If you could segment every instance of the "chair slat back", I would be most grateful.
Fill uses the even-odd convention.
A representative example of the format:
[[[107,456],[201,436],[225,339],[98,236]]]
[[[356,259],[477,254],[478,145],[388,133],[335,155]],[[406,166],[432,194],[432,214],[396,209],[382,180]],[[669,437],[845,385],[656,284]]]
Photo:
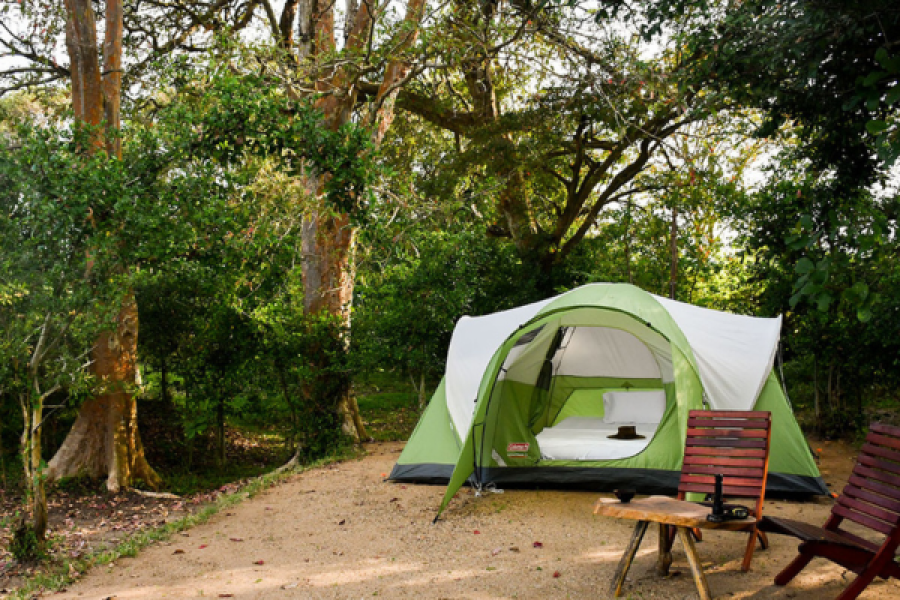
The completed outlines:
[[[764,496],[768,467],[768,459],[771,436],[771,413],[764,411],[710,411],[692,410],[689,414],[685,455],[678,491],[679,498],[684,498],[687,492],[714,494],[716,473],[723,475],[723,495],[730,497],[757,498],[756,514],[759,514]]]
[[[900,427],[876,423],[871,425],[870,429],[847,484],[832,510],[832,515],[838,518],[829,521],[828,529],[836,529],[841,519],[847,519],[889,537],[900,538]]]

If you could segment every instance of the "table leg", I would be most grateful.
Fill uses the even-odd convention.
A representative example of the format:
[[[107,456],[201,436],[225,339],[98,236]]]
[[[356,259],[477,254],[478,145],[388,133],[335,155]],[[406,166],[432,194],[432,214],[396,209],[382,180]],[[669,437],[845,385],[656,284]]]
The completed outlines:
[[[647,521],[637,521],[632,537],[623,555],[617,568],[610,590],[610,594],[614,597],[619,597],[623,585],[628,571],[644,536],[649,524]]]
[[[698,592],[700,600],[712,600],[705,574],[702,569],[702,565],[699,558],[694,541],[688,528],[684,527],[678,527],[677,530],[684,547]]]
[[[672,556],[671,551],[673,539],[669,534],[669,530],[671,526],[665,524],[659,523],[659,552],[657,566],[657,573],[662,576],[667,576],[672,562]]]

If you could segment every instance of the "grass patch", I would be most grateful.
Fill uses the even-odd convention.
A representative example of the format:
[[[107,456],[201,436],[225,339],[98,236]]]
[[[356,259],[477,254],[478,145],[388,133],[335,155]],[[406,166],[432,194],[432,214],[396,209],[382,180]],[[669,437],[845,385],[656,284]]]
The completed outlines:
[[[393,372],[387,371],[365,373],[354,381],[354,390],[363,420],[366,424],[369,435],[377,441],[405,441],[410,437],[421,415],[418,406],[418,397],[410,381]],[[426,397],[430,397],[437,385],[434,381],[427,385]]]
[[[345,449],[333,455],[294,469],[281,472],[273,472],[257,477],[237,491],[219,496],[215,501],[196,512],[181,519],[154,529],[138,532],[111,548],[100,550],[82,558],[73,560],[65,560],[53,565],[48,565],[47,571],[31,578],[20,588],[14,591],[11,597],[20,600],[28,600],[40,593],[55,592],[73,583],[82,574],[97,566],[102,566],[124,557],[134,557],[142,549],[155,542],[166,540],[175,534],[206,522],[217,513],[240,503],[277,484],[292,475],[351,458],[357,455],[353,449]]]
[[[418,410],[416,394],[409,392],[377,392],[370,390],[370,393],[358,396],[357,401],[369,435],[377,441],[394,441],[407,440],[418,422],[420,414]]]

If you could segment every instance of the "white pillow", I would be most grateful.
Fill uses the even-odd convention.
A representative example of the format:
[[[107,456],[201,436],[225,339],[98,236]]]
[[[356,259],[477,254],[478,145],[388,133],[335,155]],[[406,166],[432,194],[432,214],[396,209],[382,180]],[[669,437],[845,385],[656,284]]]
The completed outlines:
[[[608,392],[603,395],[604,409],[603,422],[611,424],[623,425],[636,424],[657,424],[661,421],[666,405],[665,392],[661,390],[651,390],[648,391]]]

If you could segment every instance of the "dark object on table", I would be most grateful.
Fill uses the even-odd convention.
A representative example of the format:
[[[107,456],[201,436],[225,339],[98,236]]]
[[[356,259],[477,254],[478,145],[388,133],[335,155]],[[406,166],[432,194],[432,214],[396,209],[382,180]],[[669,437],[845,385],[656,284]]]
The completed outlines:
[[[636,426],[619,426],[616,434],[610,435],[609,434],[608,438],[613,439],[621,439],[625,440],[640,439],[645,439],[645,436],[637,434],[636,430]]]
[[[900,579],[900,565],[894,559],[900,540],[900,427],[875,423],[870,426],[870,430],[858,457],[849,482],[832,508],[831,515],[822,528],[790,519],[764,518],[760,524],[760,530],[772,533],[790,535],[800,539],[799,555],[775,577],[775,584],[781,586],[789,582],[815,557],[826,558],[857,574],[857,578],[838,596],[838,600],[854,600],[876,577]],[[884,536],[880,542],[863,539],[841,528],[844,519]]]
[[[763,548],[767,547],[766,535],[757,529],[757,522],[761,517],[765,493],[771,432],[771,413],[764,411],[711,411],[691,410],[689,414],[685,454],[678,491],[678,498],[684,500],[687,493],[715,494],[715,474],[723,474],[720,494],[727,497],[750,498],[755,499],[755,506],[747,511],[752,518],[743,522],[731,520],[724,523],[749,534],[741,568],[745,571],[749,570],[757,538]]]
[[[614,491],[614,495],[623,503],[627,503],[636,495],[636,490],[632,489],[618,489]]]

